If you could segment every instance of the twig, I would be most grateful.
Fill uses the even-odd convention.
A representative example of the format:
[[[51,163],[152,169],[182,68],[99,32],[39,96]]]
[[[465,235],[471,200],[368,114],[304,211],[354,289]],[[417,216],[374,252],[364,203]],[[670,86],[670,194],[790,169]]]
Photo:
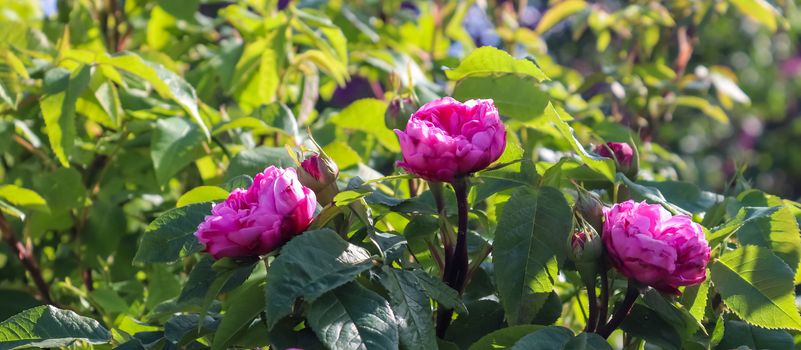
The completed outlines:
[[[27,246],[18,240],[15,235],[10,226],[6,220],[4,215],[0,213],[0,233],[3,239],[17,256],[24,267],[30,274],[39,292],[41,299],[47,303],[52,305],[56,305],[51,298],[49,288],[43,277],[37,261],[32,252],[32,247]]]

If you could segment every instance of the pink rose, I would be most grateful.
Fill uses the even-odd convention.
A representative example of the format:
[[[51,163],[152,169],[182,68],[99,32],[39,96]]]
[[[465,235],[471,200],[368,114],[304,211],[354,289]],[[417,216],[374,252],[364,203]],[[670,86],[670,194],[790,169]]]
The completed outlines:
[[[682,215],[673,216],[659,205],[651,205],[644,202],[639,203],[629,200],[604,210],[605,218],[602,238],[613,266],[624,275],[665,293],[680,294],[678,287],[701,283],[706,277],[706,268],[710,255],[710,249],[700,225],[692,221],[689,217]]]
[[[310,189],[301,185],[293,168],[282,169],[271,166],[261,173],[257,174],[252,185],[247,190],[237,189],[230,193],[226,200],[214,206],[211,213],[199,226],[195,235],[215,259],[226,257],[243,257],[263,255],[280,247],[295,235],[303,232],[311,223],[316,205],[315,195]]]
[[[500,157],[506,145],[506,132],[492,100],[471,100],[461,103],[448,96],[428,103],[412,115],[407,124],[405,131],[394,129],[400,140],[403,159],[397,164],[411,173],[431,181],[451,182],[456,177],[466,175],[485,168]]]

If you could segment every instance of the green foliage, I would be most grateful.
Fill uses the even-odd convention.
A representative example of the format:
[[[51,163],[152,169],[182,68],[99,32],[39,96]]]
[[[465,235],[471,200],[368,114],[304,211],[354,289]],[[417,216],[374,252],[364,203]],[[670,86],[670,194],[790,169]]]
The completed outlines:
[[[362,248],[353,245],[343,240],[334,231],[326,230],[309,231],[293,240],[282,249],[283,254],[274,261],[271,267],[271,272],[267,278],[267,285],[265,289],[267,321],[269,327],[273,327],[279,320],[292,311],[292,307],[296,298],[301,297],[307,300],[314,300],[326,292],[346,283],[362,272],[370,268],[372,264],[369,253]]]
[[[710,265],[711,277],[716,289],[720,292],[721,296],[728,307],[746,322],[762,327],[773,329],[801,329],[801,318],[794,304],[793,273],[791,269],[767,249],[762,247],[746,245],[725,254],[717,261]]]
[[[111,339],[110,332],[93,319],[80,316],[71,311],[58,309],[52,306],[38,306],[11,317],[0,323],[0,347],[8,349],[12,349],[24,347],[39,347],[44,348],[68,346],[76,341],[82,341],[92,344],[101,344],[108,343]]]

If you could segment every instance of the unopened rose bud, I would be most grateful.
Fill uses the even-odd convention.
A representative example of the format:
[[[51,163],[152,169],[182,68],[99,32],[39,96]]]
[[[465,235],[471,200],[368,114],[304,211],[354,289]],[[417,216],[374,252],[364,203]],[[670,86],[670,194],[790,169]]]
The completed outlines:
[[[417,107],[415,103],[408,97],[404,98],[396,97],[390,101],[385,113],[385,123],[388,129],[405,129],[407,123],[411,115],[416,111]]]
[[[631,179],[635,178],[639,169],[638,158],[633,149],[628,143],[620,142],[607,142],[609,143],[598,145],[595,149],[595,153],[601,156],[614,159],[616,162],[618,170]]]
[[[568,240],[568,258],[573,261],[584,283],[589,287],[594,286],[596,274],[599,270],[603,252],[603,243],[596,231],[590,226],[582,226],[572,234]]]
[[[301,162],[301,166],[298,169],[298,177],[301,184],[313,190],[317,196],[318,202],[324,206],[330,203],[338,192],[336,181],[339,171],[337,166],[330,158],[314,154]]]
[[[577,198],[575,204],[575,211],[588,223],[598,232],[602,232],[603,209],[603,205],[599,198],[593,193],[583,189],[579,189]]]

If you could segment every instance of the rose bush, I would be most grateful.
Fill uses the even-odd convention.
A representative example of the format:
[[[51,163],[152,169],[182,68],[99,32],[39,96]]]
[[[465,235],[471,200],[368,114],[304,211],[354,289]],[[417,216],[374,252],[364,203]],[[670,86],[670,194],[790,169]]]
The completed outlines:
[[[796,54],[799,12],[790,2],[746,1],[587,2],[433,1],[56,1],[54,9],[32,0],[14,0],[0,6],[0,183],[0,348],[249,349],[786,349],[795,348],[801,327],[796,290],[801,281],[801,207],[795,193],[793,158]],[[755,152],[771,143],[780,144],[782,152]]]

